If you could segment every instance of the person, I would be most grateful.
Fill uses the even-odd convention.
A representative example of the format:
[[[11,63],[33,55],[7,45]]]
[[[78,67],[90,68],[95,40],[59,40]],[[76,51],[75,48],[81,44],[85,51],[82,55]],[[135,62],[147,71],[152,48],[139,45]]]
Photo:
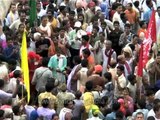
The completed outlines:
[[[111,61],[112,59],[116,60],[117,58],[116,52],[112,49],[112,42],[108,40],[109,41],[106,41],[105,45],[106,43],[106,45],[104,49],[102,51],[103,57],[102,55],[103,60],[102,58],[103,62],[103,68],[102,75],[106,72],[107,72],[108,69]]]
[[[146,120],[144,118],[144,114],[142,112],[138,112],[136,115],[136,116],[135,120]]]
[[[23,10],[22,9],[19,13],[19,19],[15,20],[10,26],[9,28],[14,31],[14,30],[18,30],[18,28],[21,23],[25,24],[26,18],[26,12]]]
[[[80,98],[81,98],[82,94],[80,91],[78,91],[75,93],[75,97],[76,97],[74,101],[75,103],[73,111],[73,119],[77,120],[81,120],[84,112],[85,110],[83,102]]]
[[[118,77],[115,82],[114,96],[116,98],[120,97],[122,95],[123,89],[127,84],[127,81],[123,73],[124,73],[124,66],[120,65],[118,66],[117,67],[117,75]]]
[[[13,112],[14,116],[13,114],[13,120],[21,120],[19,119],[23,120],[26,120],[26,114],[23,114],[23,111],[20,110],[20,106],[16,105],[12,107]]]
[[[120,103],[116,101],[114,103],[113,101],[112,107],[112,111],[109,115],[108,113],[105,119],[106,120],[112,120],[116,119],[116,113],[120,108]]]
[[[49,107],[50,108],[56,110],[57,108],[57,100],[56,96],[51,93],[54,87],[55,86],[51,83],[53,82],[49,82],[45,85],[45,89],[46,91],[40,94],[39,93],[38,100],[39,106],[42,106],[42,100],[46,98],[50,99],[49,100],[49,104],[50,102]]]
[[[35,70],[31,83],[33,84],[31,85],[36,85],[36,91],[38,92],[39,91],[41,87],[45,87],[45,86],[47,83],[47,79],[54,77],[53,76],[52,71],[46,66],[48,66],[49,58],[43,58],[42,61],[42,66],[41,66]]]
[[[52,120],[59,120],[59,115],[58,114],[54,114],[52,117]]]
[[[65,69],[67,66],[67,60],[66,56],[62,55],[61,52],[60,48],[57,48],[57,53],[51,57],[49,61],[48,66],[52,71],[53,75],[53,77],[59,81],[61,83],[65,83],[66,82],[65,75]]]
[[[99,110],[98,106],[94,105],[93,104],[91,109],[92,113],[92,117],[86,120],[103,120],[101,119],[100,118],[99,116],[100,112],[100,108]]]
[[[39,117],[43,117],[43,119],[52,120],[53,113],[54,114],[57,112],[53,109],[50,109],[49,106],[50,103],[48,98],[44,98],[46,99],[43,99],[41,103],[42,105],[42,107],[38,107],[37,112]]]
[[[74,101],[72,100],[65,100],[64,103],[64,108],[62,108],[59,115],[59,119],[62,120],[72,120],[73,116],[72,112],[74,105]]]

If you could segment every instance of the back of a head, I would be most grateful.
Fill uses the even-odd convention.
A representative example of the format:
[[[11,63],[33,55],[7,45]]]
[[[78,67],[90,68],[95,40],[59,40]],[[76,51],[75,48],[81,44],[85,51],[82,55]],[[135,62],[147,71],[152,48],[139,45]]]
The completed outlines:
[[[106,72],[105,74],[104,72],[104,77],[110,82],[112,79],[112,74],[110,72]]]
[[[83,94],[79,91],[78,90],[75,94],[75,97],[78,99],[80,99],[82,95]]]
[[[10,65],[14,65],[13,66],[17,65],[17,64],[16,60],[12,59],[10,59],[9,61],[8,59],[8,64]]]
[[[156,119],[152,116],[150,116],[146,119],[149,120],[154,120]]]
[[[142,98],[137,101],[137,102],[140,108],[143,109],[146,107],[146,102],[144,101],[147,101],[143,98]]]
[[[90,56],[91,53],[89,49],[87,48],[83,50],[83,54],[85,54],[89,56]]]
[[[117,111],[116,114],[116,118],[119,120],[123,120],[124,119],[124,115],[123,112],[119,111]]]
[[[12,110],[15,115],[18,115],[20,111],[20,106],[16,105],[12,107]]]
[[[82,38],[83,39],[88,42],[89,40],[89,36],[87,35],[83,35]]]
[[[120,108],[120,103],[118,101],[114,101],[116,102],[113,102],[112,107],[113,112],[114,111],[118,111]]]
[[[120,69],[120,71],[124,71],[124,66],[123,65],[119,65],[118,67],[117,65],[117,69]]]
[[[81,62],[81,66],[83,67],[87,67],[88,65],[88,60],[87,59],[83,59]]]
[[[72,102],[73,102],[74,105],[74,101],[72,100],[67,99],[65,100],[64,101],[64,107],[68,107],[69,103]]]
[[[19,70],[15,70],[13,74],[15,78],[17,78],[21,76],[21,71]]]
[[[127,77],[129,82],[133,81],[136,77],[134,74],[129,74],[131,75],[127,75],[129,76]]]
[[[45,88],[47,92],[51,92],[53,90],[54,86],[54,85],[49,82],[47,84],[46,82]]]
[[[47,108],[49,105],[49,100],[50,99],[47,98],[43,99],[41,103],[42,107]]]
[[[91,81],[87,81],[85,85],[86,89],[86,90],[91,91],[93,88],[93,82]]]
[[[50,59],[48,58],[43,58],[42,61],[42,66],[47,67],[48,65],[48,63]]]
[[[4,116],[5,112],[4,110],[0,110],[0,118],[2,118]]]
[[[81,58],[78,56],[74,56],[74,58],[73,58],[75,62],[75,63],[80,64],[81,62]]]

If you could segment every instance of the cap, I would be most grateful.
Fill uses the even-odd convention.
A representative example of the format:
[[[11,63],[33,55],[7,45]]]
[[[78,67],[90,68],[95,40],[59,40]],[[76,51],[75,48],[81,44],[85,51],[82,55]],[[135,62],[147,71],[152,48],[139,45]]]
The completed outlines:
[[[79,27],[77,28],[81,27],[81,22],[77,21],[76,23],[75,21],[74,27]]]
[[[94,68],[94,73],[101,73],[103,69],[101,65],[96,65]]]

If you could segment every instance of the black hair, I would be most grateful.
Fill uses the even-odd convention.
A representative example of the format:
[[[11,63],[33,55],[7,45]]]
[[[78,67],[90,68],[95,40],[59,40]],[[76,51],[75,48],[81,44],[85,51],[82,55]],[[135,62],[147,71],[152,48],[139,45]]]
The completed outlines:
[[[141,27],[145,24],[147,23],[145,22],[147,21],[143,20],[139,22],[140,27]]]
[[[5,111],[4,110],[0,110],[0,117],[1,119],[4,115]]]
[[[76,91],[75,96],[77,99],[80,99],[81,95],[82,97],[82,92],[80,91]]]
[[[83,59],[81,62],[81,66],[83,67],[87,67],[88,65],[88,60],[87,59]]]
[[[56,116],[60,117],[59,116],[56,112],[55,114],[52,115],[52,119]]]
[[[48,65],[48,63],[50,59],[46,57],[45,56],[42,60],[42,66],[47,67]]]
[[[157,10],[160,9],[160,5],[159,7],[158,5]]]
[[[46,82],[45,88],[47,92],[51,92],[53,90],[54,86],[55,85],[52,85],[49,81],[47,84]]]
[[[89,40],[89,36],[88,35],[84,35],[83,34],[82,39],[88,42]]]
[[[61,13],[64,9],[65,11],[66,6],[60,6],[59,9]]]
[[[146,89],[146,94],[145,94],[147,97],[153,95],[154,95],[154,91],[150,89],[148,89],[147,91]]]
[[[127,78],[129,82],[131,82],[137,77],[133,74],[130,74],[130,76],[129,74]]]
[[[89,56],[90,56],[91,53],[89,49],[87,48],[83,50],[83,54],[85,54]]]
[[[152,116],[150,116],[146,119],[149,120],[154,120],[156,119]]]
[[[123,65],[119,65],[118,67],[117,65],[117,69],[121,69],[119,70],[124,72],[124,66]]]
[[[105,33],[104,32],[100,32],[99,35],[102,34],[102,36],[105,36]]]
[[[0,88],[4,87],[4,80],[2,79],[0,79]]]
[[[46,13],[51,12],[52,16],[54,13],[54,11],[52,9],[48,9],[47,11],[48,12]]]
[[[42,107],[47,108],[49,106],[50,102],[48,98],[44,98],[46,99],[43,99],[41,103]]]
[[[133,7],[133,4],[132,3],[128,3],[129,6],[132,7]]]
[[[120,24],[119,21],[114,21],[113,25],[114,23],[114,25],[117,24],[119,25]]]
[[[143,115],[144,116],[143,112],[138,112],[137,111],[136,116],[139,115]]]
[[[69,103],[72,102],[73,102],[74,105],[74,101],[72,100],[66,99],[68,100],[64,100],[64,107],[68,107]]]
[[[104,72],[104,77],[110,82],[112,79],[112,74],[110,72],[106,72],[105,74]]]
[[[18,12],[20,17],[21,14],[26,14],[26,11],[25,10],[21,10]]]
[[[114,111],[118,111],[120,108],[120,103],[118,101],[114,101],[112,105],[112,110]]]
[[[99,30],[99,27],[97,26],[93,26],[93,29],[96,29],[98,33]],[[102,24],[102,23],[101,22],[101,24]]]
[[[73,59],[75,62],[75,63],[80,64],[81,62],[81,58],[78,56],[74,56]]]
[[[124,117],[124,116],[123,112],[119,111],[117,111],[116,114],[116,118],[123,119]]]
[[[130,28],[132,26],[128,23],[126,23],[124,27],[126,27]]]
[[[48,16],[47,15],[43,15],[41,18],[42,21],[44,18],[48,18]]]
[[[146,5],[149,6],[152,1],[150,0],[146,0]]]
[[[133,52],[135,49],[135,45],[133,44],[129,44],[129,46]]]
[[[12,107],[12,110],[15,115],[18,115],[20,111],[20,106],[18,105],[16,105]]]
[[[21,71],[19,70],[15,70],[13,73],[14,78],[17,78],[21,76]]]
[[[85,85],[86,89],[86,90],[91,91],[93,88],[93,82],[91,81],[87,81]]]
[[[11,65],[16,66],[17,65],[17,61],[14,59],[10,59],[9,61],[8,59],[8,64]]]
[[[144,101],[147,101],[143,98],[142,98],[137,101],[137,102],[140,108],[140,109],[144,109],[146,106],[146,102]]]

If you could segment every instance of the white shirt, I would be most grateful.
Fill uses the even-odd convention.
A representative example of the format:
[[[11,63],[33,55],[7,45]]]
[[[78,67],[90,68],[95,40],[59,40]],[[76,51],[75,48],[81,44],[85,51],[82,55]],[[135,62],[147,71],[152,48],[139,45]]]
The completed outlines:
[[[42,9],[41,9],[39,13],[37,13],[37,16],[41,18],[42,16],[46,15],[46,10]]]
[[[59,115],[59,119],[62,120],[66,120],[65,117],[66,113],[71,113],[73,111],[70,109],[66,108],[62,108]]]
[[[112,21],[114,24],[114,21],[119,21],[121,30],[124,30],[124,24],[121,18],[119,13],[117,12],[115,12],[113,16]]]

